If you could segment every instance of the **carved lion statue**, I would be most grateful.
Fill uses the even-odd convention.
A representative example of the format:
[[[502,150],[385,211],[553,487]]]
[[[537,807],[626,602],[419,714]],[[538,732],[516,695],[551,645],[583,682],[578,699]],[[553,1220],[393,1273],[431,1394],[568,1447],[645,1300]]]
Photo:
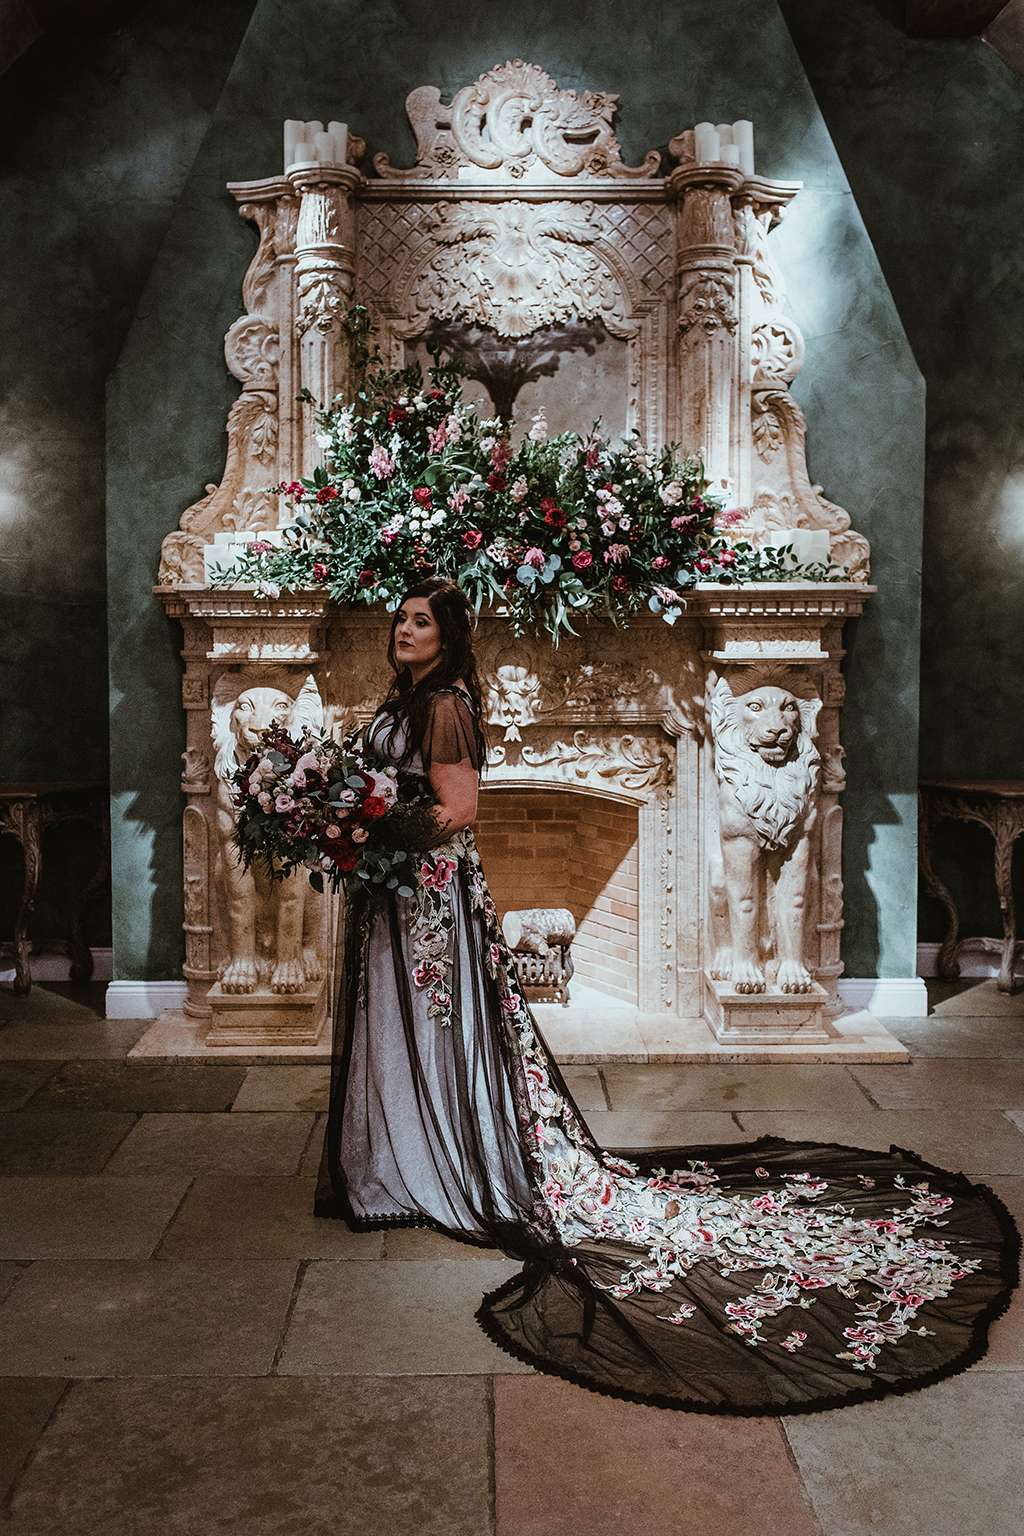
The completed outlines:
[[[310,673],[293,697],[296,675],[282,668],[273,671],[249,669],[226,672],[218,679],[213,692],[211,733],[215,751],[217,870],[223,896],[224,930],[222,935],[225,958],[219,982],[224,992],[247,994],[263,983],[276,993],[300,993],[322,978],[323,900],[299,874],[277,882],[256,866],[244,871],[233,835],[237,819],[230,776],[259,746],[259,732],[272,725],[283,725],[292,733],[322,725],[323,709],[314,679]]]
[[[804,958],[804,925],[810,875],[820,756],[814,741],[821,699],[800,697],[781,679],[751,678],[755,685],[737,696],[724,677],[709,685],[707,709],[718,790],[710,860],[711,916],[716,949],[709,974],[715,979],[729,981],[738,993],[765,992],[767,984],[762,962],[773,962],[775,986],[784,993],[810,992],[813,982]]]

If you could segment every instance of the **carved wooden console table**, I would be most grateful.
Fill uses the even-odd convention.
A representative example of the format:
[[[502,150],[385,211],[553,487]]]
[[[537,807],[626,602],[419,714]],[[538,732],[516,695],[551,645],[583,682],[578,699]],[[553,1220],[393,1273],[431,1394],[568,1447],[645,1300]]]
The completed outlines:
[[[938,955],[939,975],[951,979],[960,976],[958,953],[965,940],[959,938],[959,911],[951,891],[935,871],[932,853],[932,832],[941,818],[976,823],[986,828],[993,836],[995,884],[1003,923],[1003,938],[977,937],[971,941],[1001,956],[997,988],[1006,993],[1013,992],[1014,962],[1018,949],[1024,950],[1016,936],[1016,916],[1012,885],[1012,859],[1015,842],[1024,832],[1024,781],[986,781],[942,779],[921,781],[919,859],[926,890],[942,904],[948,915],[947,933]]]
[[[42,870],[42,832],[49,827],[80,820],[101,830],[101,854],[96,874],[80,894],[70,938],[52,941],[51,946],[71,955],[71,979],[84,981],[92,974],[92,956],[84,936],[84,914],[90,902],[110,887],[108,786],[86,783],[37,781],[24,783],[0,783],[0,835],[11,835],[22,845],[24,864],[21,894],[12,942],[0,944],[0,948],[13,949],[15,964],[14,993],[25,996],[31,988],[29,927]]]

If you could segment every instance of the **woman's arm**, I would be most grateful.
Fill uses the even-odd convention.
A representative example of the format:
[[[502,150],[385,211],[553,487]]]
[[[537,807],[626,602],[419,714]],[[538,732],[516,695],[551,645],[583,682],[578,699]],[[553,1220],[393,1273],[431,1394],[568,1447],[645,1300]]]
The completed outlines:
[[[429,769],[429,779],[437,799],[435,812],[441,831],[441,840],[445,840],[457,831],[472,825],[477,813],[479,780],[477,768],[469,758],[453,763],[434,762]]]

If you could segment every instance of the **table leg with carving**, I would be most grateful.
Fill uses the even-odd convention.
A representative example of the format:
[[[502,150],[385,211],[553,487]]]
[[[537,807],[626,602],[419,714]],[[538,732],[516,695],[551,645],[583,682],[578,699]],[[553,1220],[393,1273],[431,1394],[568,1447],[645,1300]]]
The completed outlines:
[[[1003,923],[1003,940],[1000,968],[997,986],[1000,991],[1012,994],[1014,978],[1014,963],[1017,947],[1015,906],[1012,885],[1012,860],[1015,843],[1024,830],[1024,815],[1017,805],[999,804],[997,810],[993,831],[995,846],[995,876],[998,899]]]
[[[947,932],[939,952],[937,964],[940,976],[954,981],[961,974],[957,957],[959,929],[959,915],[955,900],[949,888],[940,878],[935,869],[932,854],[933,813],[929,801],[923,794],[919,794],[919,864],[927,892],[943,906],[947,915]]]
[[[27,995],[31,988],[30,952],[32,946],[27,933],[38,889],[41,861],[40,812],[36,800],[16,800],[9,804],[4,828],[20,842],[23,851],[24,869],[21,896],[15,921],[13,943],[15,966],[14,993],[20,996]]]

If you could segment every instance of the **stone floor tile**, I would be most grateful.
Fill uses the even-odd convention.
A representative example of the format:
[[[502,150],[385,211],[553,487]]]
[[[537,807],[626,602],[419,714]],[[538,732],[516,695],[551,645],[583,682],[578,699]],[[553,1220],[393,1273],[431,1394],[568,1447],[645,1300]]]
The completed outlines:
[[[979,1017],[930,1015],[926,1018],[904,1018],[885,1020],[886,1025],[915,1058],[930,1058],[999,1057],[1007,1059],[1024,1057],[1024,1030],[1018,1020],[996,1016]]]
[[[330,1257],[376,1259],[382,1256],[383,1240],[381,1232],[352,1233],[341,1220],[314,1217],[312,1210],[315,1178],[223,1174],[203,1174],[194,1179],[187,1196],[156,1252],[160,1259],[194,1258],[291,1259]]]
[[[521,1268],[515,1261],[505,1259],[471,1264],[456,1260],[416,1260],[400,1263],[315,1261],[305,1269],[277,1368],[281,1375],[460,1375],[525,1371],[530,1369],[498,1349],[481,1330],[473,1317],[484,1295]]]
[[[780,1136],[791,1140],[832,1142],[886,1151],[892,1144],[915,1152],[923,1159],[955,1172],[971,1167],[981,1174],[1024,1174],[1024,1137],[999,1110],[938,1108],[931,1110],[869,1110],[857,1115],[802,1114],[797,1112],[768,1113],[741,1111],[739,1117],[748,1134]]]
[[[991,1326],[988,1351],[976,1368],[981,1371],[1013,1369],[1024,1370],[1024,1286],[1019,1286],[1011,1299],[1008,1311]],[[986,1177],[977,1174],[978,1181],[987,1184],[1003,1202],[1016,1222],[1019,1231],[1024,1235],[1024,1177]]]
[[[0,1060],[0,1111],[9,1111],[22,1107],[59,1068],[59,1063],[34,1060],[21,1061],[15,1060]]]
[[[530,1378],[499,1378],[495,1383],[496,1536],[544,1536],[558,1531],[589,1536],[620,1536],[629,1531],[649,1536],[817,1536],[817,1526],[807,1506],[778,1422],[768,1419],[732,1419],[683,1413],[617,1401],[540,1374]]]
[[[499,1249],[477,1246],[450,1238],[429,1229],[394,1229],[383,1232],[384,1244],[383,1256],[386,1260],[401,1261],[428,1259],[462,1260],[475,1261],[482,1259],[501,1260],[505,1257]]]
[[[884,1108],[956,1106],[978,1105],[1004,1109],[1024,1106],[1024,1060],[982,1059],[939,1060],[933,1059],[889,1066],[854,1065],[849,1070],[876,1103]]]
[[[313,1129],[301,1159],[298,1171],[300,1175],[317,1175],[321,1159],[327,1119],[326,1113],[318,1113],[315,1117]]]
[[[205,1536],[216,1531],[258,1536],[487,1536],[491,1529],[489,1415],[486,1381],[451,1377],[346,1379],[342,1394],[335,1378],[109,1381],[75,1383],[15,1489],[13,1536]]]
[[[663,1146],[702,1146],[747,1141],[752,1133],[739,1127],[731,1115],[723,1112],[675,1111],[661,1113],[638,1110],[619,1110],[587,1113],[587,1125],[600,1144],[607,1148],[624,1149]]]
[[[1014,1020],[1024,1026],[1024,988],[1018,983],[1017,990],[1012,994],[1000,993],[995,978],[965,978],[955,982],[929,980],[927,984],[930,1012],[940,1017],[972,1016],[996,1016]]]
[[[0,1178],[0,1256],[13,1259],[82,1258],[149,1258],[188,1188],[188,1177],[179,1174],[125,1177],[102,1175],[29,1176]]]
[[[608,1106],[599,1068],[595,1066],[579,1065],[566,1066],[561,1069],[571,1094],[581,1111],[596,1110],[606,1110]]]
[[[27,1109],[0,1114],[0,1175],[56,1173],[85,1174],[98,1172],[134,1125],[136,1117],[132,1114],[101,1111],[89,1112],[61,1109],[39,1110]]]
[[[15,1483],[52,1415],[67,1385],[61,1378],[0,1378],[0,1511],[4,1511]]]
[[[324,1111],[328,1105],[330,1074],[330,1065],[270,1065],[248,1067],[244,1081],[231,1107],[237,1111]]]
[[[28,1270],[28,1262],[21,1262],[2,1260],[0,1264],[0,1304],[9,1295],[20,1278]]]
[[[206,1172],[295,1175],[313,1123],[313,1115],[295,1113],[263,1113],[241,1114],[230,1113],[154,1114],[143,1116],[106,1167],[108,1173],[181,1172],[195,1174]]]
[[[269,1373],[282,1332],[295,1282],[296,1263],[283,1261],[121,1261],[76,1259],[38,1262],[24,1275],[0,1311],[0,1372],[13,1375],[62,1376],[249,1375]]]
[[[819,1414],[789,1418],[783,1422],[807,1491],[827,1536],[1000,1536],[1019,1530],[1024,1502],[1024,1441],[1017,1429],[1024,1414],[1024,1373],[988,1373],[972,1372],[907,1395]]]
[[[16,996],[10,983],[0,981],[0,1024],[21,1023],[40,1025],[59,1023],[92,1024],[104,1021],[107,982],[98,981],[81,983],[59,982],[35,982],[27,996]]]
[[[245,1078],[247,1068],[227,1063],[132,1063],[106,1060],[76,1061],[66,1062],[35,1095],[31,1108],[107,1109],[140,1112],[165,1112],[184,1111],[207,1112],[228,1111]]]
[[[666,1111],[677,1110],[733,1111],[745,1109],[862,1110],[868,1102],[846,1068],[840,1064],[814,1065],[797,1064],[643,1065],[607,1065],[602,1068],[612,1110]]]
[[[113,1019],[90,1024],[24,1024],[19,1020],[0,1027],[0,1060],[13,1058],[63,1061],[71,1059],[124,1059],[141,1036],[152,1025],[152,1020],[127,1020]]]

